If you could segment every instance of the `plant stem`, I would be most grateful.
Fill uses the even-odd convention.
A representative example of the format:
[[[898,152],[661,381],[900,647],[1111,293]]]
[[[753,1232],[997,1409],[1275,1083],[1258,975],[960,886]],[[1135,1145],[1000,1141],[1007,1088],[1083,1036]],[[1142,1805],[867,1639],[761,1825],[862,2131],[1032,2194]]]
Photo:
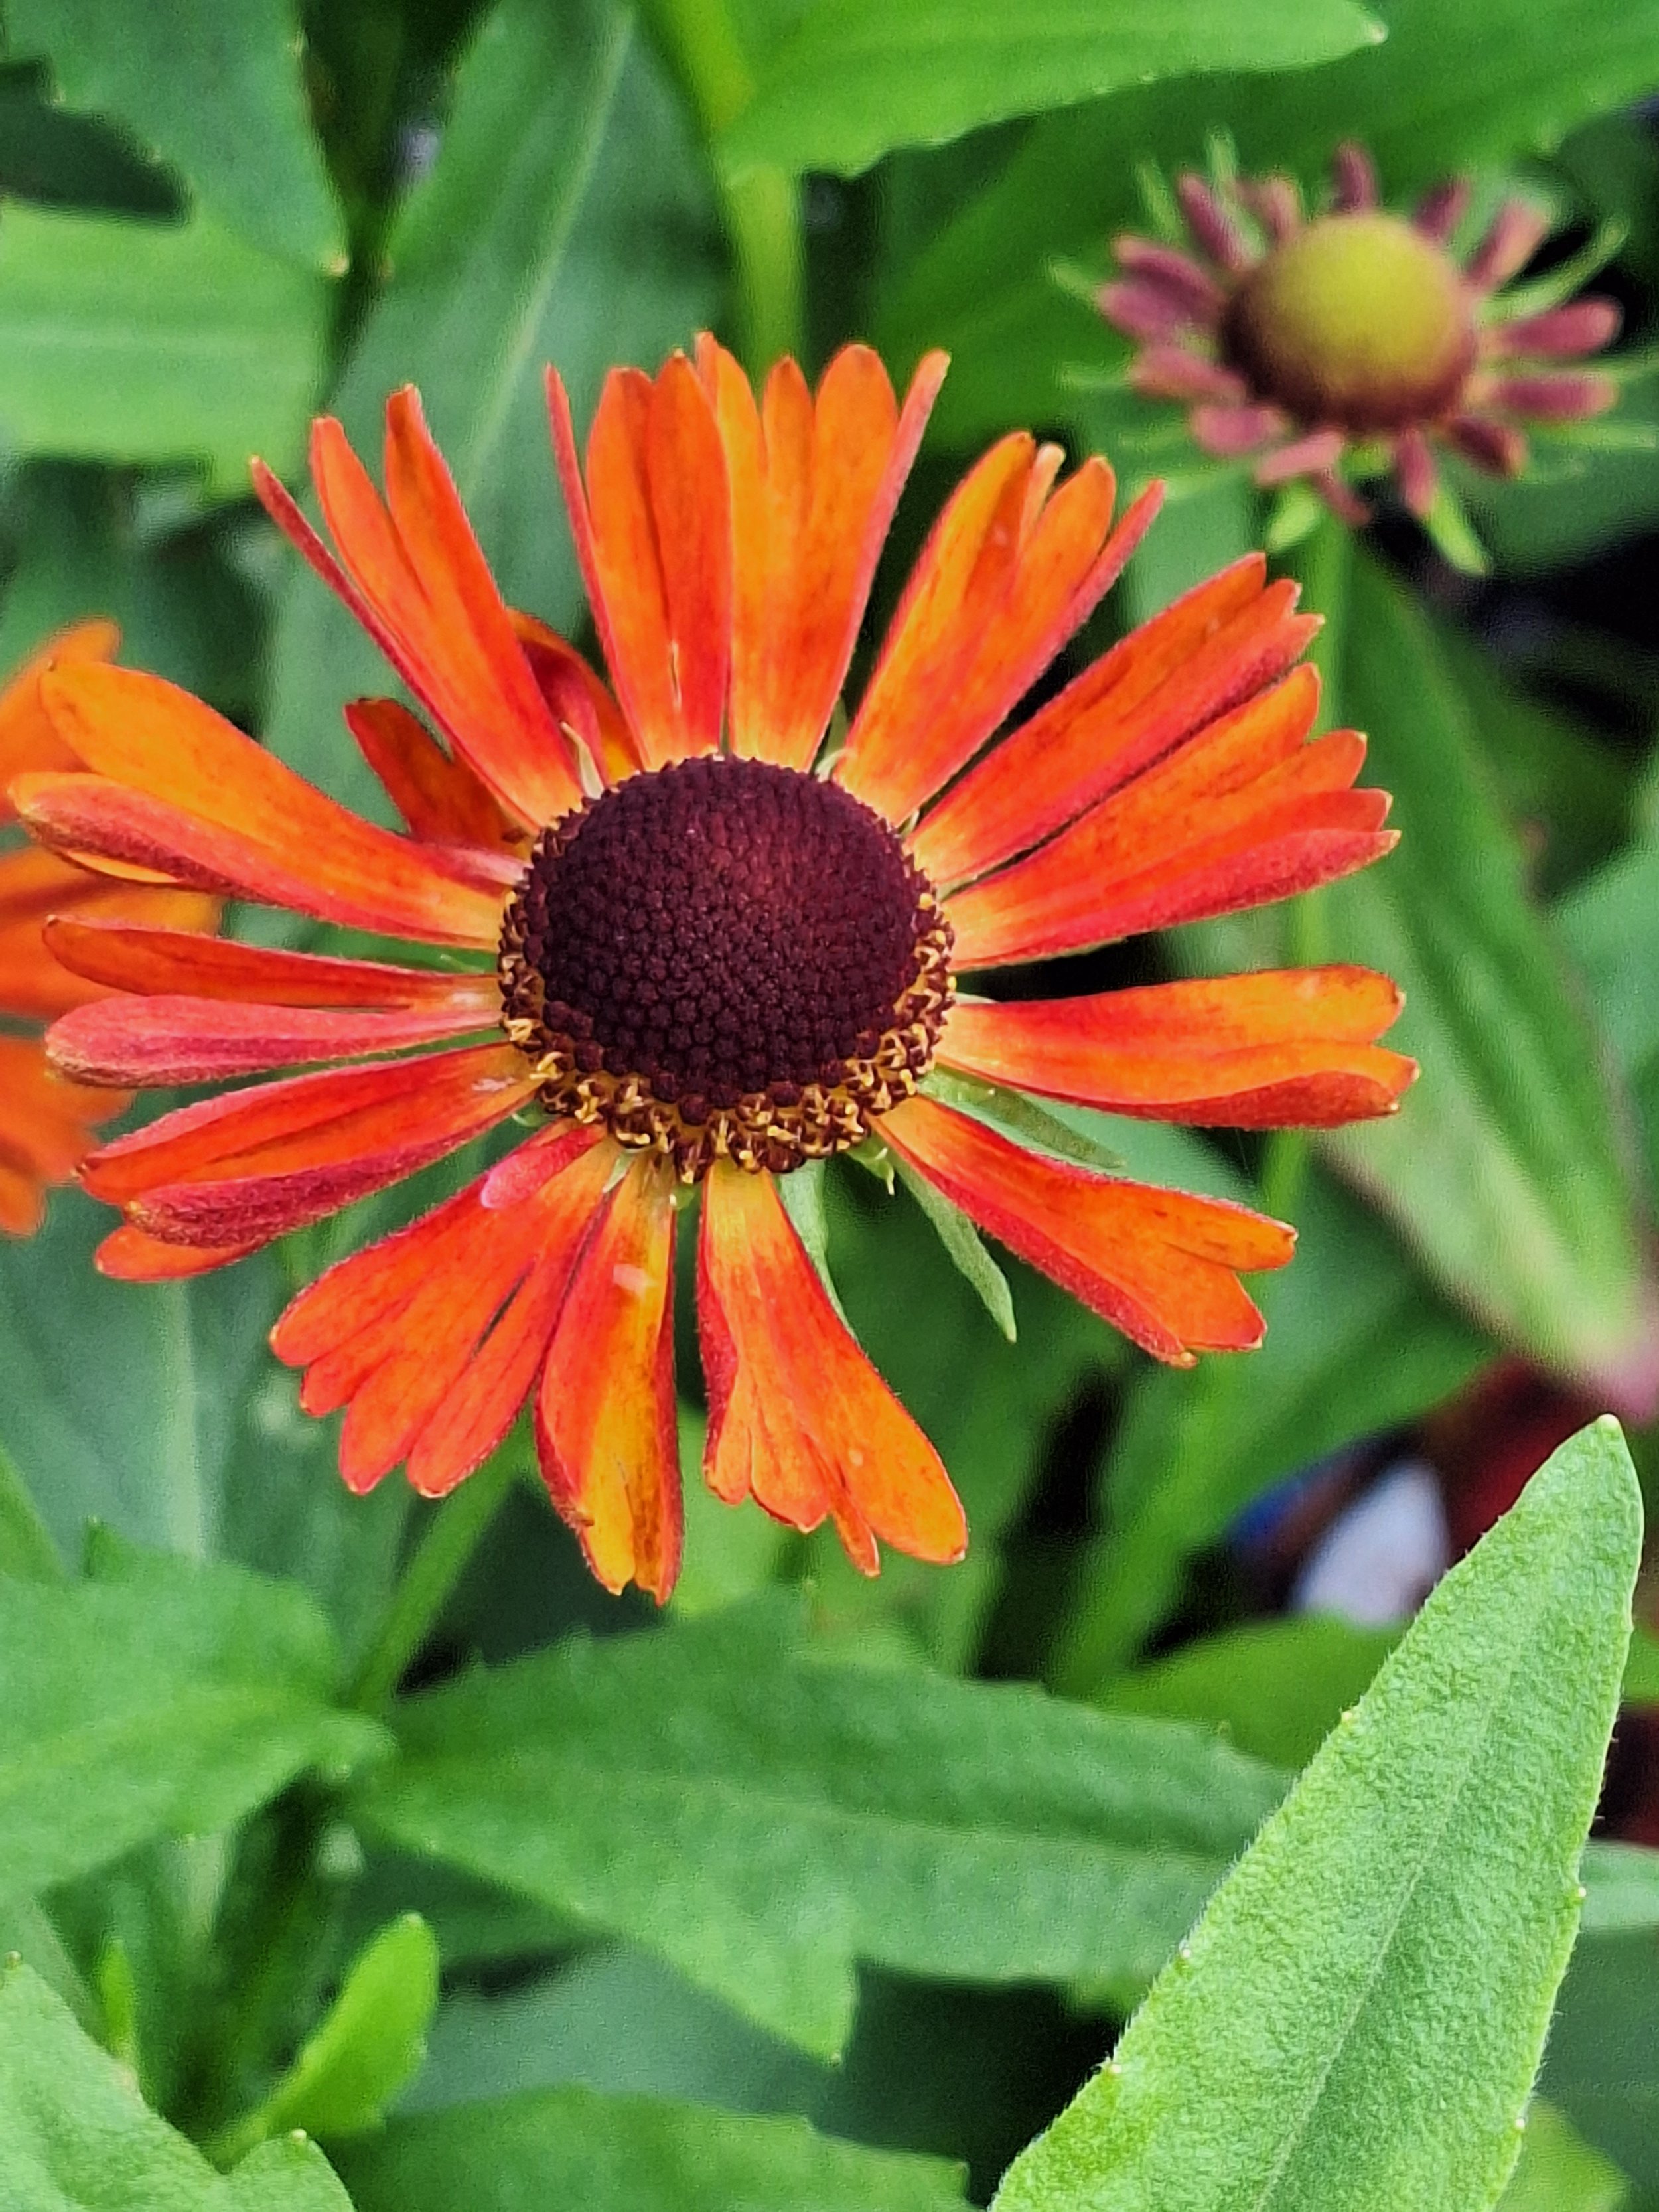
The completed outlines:
[[[690,98],[710,161],[721,215],[732,242],[735,265],[740,350],[751,374],[759,376],[782,354],[800,351],[805,312],[800,181],[781,169],[763,165],[735,171],[721,152],[719,139],[755,95],[755,78],[724,0],[654,0],[653,15],[660,39]]]
[[[390,1703],[398,1682],[421,1647],[520,1470],[518,1447],[511,1441],[437,1509],[395,1589],[383,1620],[349,1694],[349,1701],[361,1711],[378,1714]]]

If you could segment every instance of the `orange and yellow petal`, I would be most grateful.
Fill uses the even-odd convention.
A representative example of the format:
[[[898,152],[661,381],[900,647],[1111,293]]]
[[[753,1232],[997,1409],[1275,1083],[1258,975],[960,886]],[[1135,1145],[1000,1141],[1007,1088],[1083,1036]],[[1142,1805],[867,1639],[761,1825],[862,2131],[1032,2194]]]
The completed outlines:
[[[1389,978],[1358,967],[1341,966],[1179,981],[1064,1000],[1012,1004],[963,1000],[953,1005],[939,1053],[941,1063],[986,1080],[1121,1114],[1191,1124],[1247,1127],[1330,1127],[1393,1111],[1417,1072],[1415,1061],[1375,1044],[1401,1010],[1401,994]]]
[[[906,820],[969,760],[1088,616],[1120,572],[1162,501],[1161,489],[1143,495],[1114,532],[1115,478],[1104,461],[1091,456],[1056,490],[1061,451],[1016,433],[996,445],[970,472],[944,511],[909,580],[835,773],[844,787],[892,823]]]
[[[367,762],[414,837],[422,842],[473,846],[488,852],[520,842],[520,833],[485,784],[462,757],[447,753],[416,715],[394,700],[366,697],[349,703],[343,711],[346,722]]]
[[[566,1131],[562,1178],[549,1182],[535,1204],[507,1213],[488,1211],[480,1201],[482,1178],[404,1231],[332,1269],[294,1301],[272,1333],[277,1356],[306,1369],[301,1402],[313,1414],[346,1408],[340,1443],[341,1476],[355,1492],[369,1490],[398,1464],[421,1451],[421,1488],[451,1488],[494,1447],[529,1393],[535,1357],[517,1358],[517,1395],[508,1403],[501,1384],[510,1379],[493,1339],[533,1278],[544,1306],[552,1269],[561,1292],[602,1186],[605,1163],[592,1159],[596,1132]],[[449,1401],[465,1388],[468,1402],[459,1422]],[[545,1349],[554,1321],[550,1311],[536,1354]]]
[[[936,1451],[881,1378],[837,1316],[769,1176],[745,1174],[730,1163],[718,1163],[705,1181],[698,1271],[699,1327],[710,1410],[704,1473],[711,1490],[730,1504],[751,1497],[775,1517],[805,1532],[831,1518],[854,1564],[867,1575],[878,1570],[878,1539],[919,1559],[946,1564],[963,1556],[968,1535],[963,1510]]]
[[[216,1248],[179,1245],[155,1238],[132,1224],[124,1222],[100,1243],[94,1256],[97,1271],[112,1279],[142,1284],[155,1284],[190,1279],[234,1263],[259,1249],[257,1244]]]
[[[101,908],[95,917],[82,910],[50,919],[43,933],[55,957],[66,970],[98,984],[135,994],[182,994],[204,1000],[252,1001],[274,1007],[432,1010],[465,1014],[498,1012],[499,988],[492,975],[469,975],[264,947],[123,921],[104,920]],[[135,908],[148,913],[167,894],[128,893]]]
[[[6,791],[14,778],[23,772],[71,769],[77,763],[52,724],[40,695],[40,679],[52,665],[78,661],[106,661],[112,659],[119,644],[119,630],[112,622],[96,618],[73,626],[48,639],[0,688],[0,823],[13,817]]]
[[[745,374],[732,356],[705,334],[697,343],[697,367],[714,410],[726,462],[734,543],[733,629],[728,724],[731,751],[800,769],[811,764],[844,681],[880,551],[945,371],[945,356],[931,353],[920,363],[901,411],[878,357],[866,345],[847,345],[831,359],[814,396],[794,361],[785,359],[770,372],[758,409]]]
[[[254,487],[274,520],[318,574],[349,608],[455,748],[519,823],[534,826],[580,801],[580,784],[567,744],[537,684],[445,464],[426,427],[417,395],[407,386],[387,402],[384,501],[336,420],[325,416],[313,426],[310,459],[319,505],[340,557],[334,558],[272,473],[256,463]]]
[[[980,1121],[920,1095],[895,1109],[882,1122],[882,1139],[985,1231],[1053,1279],[1156,1358],[1175,1365],[1192,1365],[1195,1351],[1254,1349],[1264,1334],[1261,1315],[1239,1281],[1240,1273],[1277,1268],[1292,1257],[1294,1231],[1234,1204],[1103,1176],[1027,1152]]]
[[[1297,660],[1319,626],[1316,618],[1296,614],[1297,586],[1287,580],[1268,585],[1261,556],[1251,555],[1196,587],[1106,653],[1046,707],[993,748],[928,812],[908,841],[913,857],[941,889],[961,884],[1027,849],[1154,765],[1212,720],[1282,678]]]
[[[613,1594],[633,1582],[664,1602],[678,1573],[682,1528],[672,1352],[672,1267],[675,1212],[671,1181],[664,1164],[647,1157],[629,1165],[599,1210],[589,1240],[578,1258],[543,1370],[536,1401],[537,1443],[543,1475],[555,1505],[575,1531],[593,1574]]]
[[[1318,696],[1310,672],[1297,671],[1276,687],[1212,723],[1121,791],[1110,795],[1035,852],[950,897],[957,963],[963,970],[1058,956],[1151,930],[1208,918],[1284,898],[1358,869],[1391,848],[1396,836],[1382,827],[1389,805],[1385,793],[1352,787],[1364,758],[1364,739],[1349,730],[1307,739]]]
[[[605,783],[614,783],[637,771],[642,764],[633,733],[609,689],[580,653],[538,619],[514,609],[511,617],[532,672],[554,716],[571,742],[585,750]]]
[[[122,1206],[135,1225],[164,1240],[207,1247],[252,1246],[311,1223],[439,1159],[507,1117],[534,1093],[523,1059],[511,1047],[488,1045],[300,1076],[180,1109],[102,1148],[82,1167],[82,1180],[94,1195]]]
[[[42,680],[42,693],[58,732],[92,774],[25,775],[12,788],[20,811],[43,843],[205,888],[231,890],[349,926],[429,939],[494,946],[499,932],[501,895],[467,880],[435,852],[367,823],[316,789],[193,696],[161,679],[124,669],[92,664],[58,667]]]
[[[618,369],[606,376],[586,444],[585,487],[567,395],[556,372],[549,370],[548,390],[556,455],[577,555],[612,682],[647,769],[720,749],[732,646],[732,544],[730,491],[720,436],[708,395],[690,362],[676,354],[654,380],[636,369]]]
[[[163,994],[141,998],[123,994],[76,1008],[58,1020],[46,1035],[47,1055],[58,1072],[77,1082],[133,1089],[195,1085],[313,1063],[362,1058],[440,1042],[498,1026],[498,1009],[473,1006],[360,1010],[294,1008],[248,1001]]]

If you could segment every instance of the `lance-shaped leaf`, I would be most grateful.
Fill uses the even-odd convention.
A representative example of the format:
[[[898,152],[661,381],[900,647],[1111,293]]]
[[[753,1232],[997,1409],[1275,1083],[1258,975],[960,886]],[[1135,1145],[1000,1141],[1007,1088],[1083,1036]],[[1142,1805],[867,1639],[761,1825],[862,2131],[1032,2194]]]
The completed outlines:
[[[850,2026],[857,1959],[939,1978],[1135,1982],[1155,1969],[1283,1786],[1280,1777],[1182,1725],[1071,1708],[1027,1689],[953,1683],[920,1671],[884,1672],[817,1656],[799,1639],[796,1609],[779,1601],[639,1635],[571,1644],[412,1700],[398,1719],[404,1757],[364,1791],[358,1811],[368,1826],[404,1848],[442,1857],[597,1929],[627,1934],[754,2019],[817,2052],[839,2049]]]
[[[24,2212],[352,2212],[349,2198],[319,2151],[301,2137],[264,2144],[227,2178],[220,2176],[195,2147],[144,2106],[125,2071],[82,2031],[65,2006],[29,1968],[14,1962],[0,1968],[0,2202]]]
[[[208,1832],[236,1820],[309,1766],[350,1765],[383,1741],[377,1726],[331,1706],[337,1662],[329,1628],[303,1591],[234,1569],[113,1552],[101,1546],[97,1579],[72,1586],[11,1579],[0,1583],[0,1895],[22,1897],[98,1867],[158,1835]]]
[[[383,2137],[341,2153],[342,2167],[361,2212],[514,2212],[531,2205],[581,2207],[586,2212],[951,2212],[964,2204],[958,2170],[943,2160],[871,2149],[819,2135],[802,2119],[738,2116],[643,2095],[606,2095],[574,2087],[526,2094],[392,2123]]]
[[[1604,1419],[1560,1448],[1509,1514],[1440,1584],[1403,1642],[1221,1889],[1121,2039],[1109,2063],[1011,2170],[996,2200],[998,2212],[1340,2212],[1407,2204],[1425,2212],[1488,2212],[1510,2177],[1547,2021],[1580,1916],[1579,1862],[1618,1699],[1641,1535],[1640,1491],[1616,1424]]]

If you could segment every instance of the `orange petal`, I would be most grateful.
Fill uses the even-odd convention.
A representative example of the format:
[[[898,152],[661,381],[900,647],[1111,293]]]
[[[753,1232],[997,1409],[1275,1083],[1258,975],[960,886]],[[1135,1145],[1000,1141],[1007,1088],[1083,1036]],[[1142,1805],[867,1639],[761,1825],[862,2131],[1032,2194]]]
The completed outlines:
[[[319,501],[341,557],[337,562],[270,471],[255,464],[254,487],[271,515],[312,567],[352,611],[455,748],[516,819],[536,827],[580,802],[580,787],[563,741],[532,677],[451,477],[425,425],[417,395],[407,386],[387,404],[385,463],[387,497],[384,504],[337,422],[325,416],[313,425],[310,459]]]
[[[874,1369],[836,1312],[768,1175],[750,1175],[722,1161],[705,1181],[698,1274],[699,1326],[711,1407],[704,1472],[711,1490],[731,1504],[750,1495],[777,1519],[806,1531],[830,1516],[854,1563],[869,1575],[878,1571],[877,1538],[915,1557],[943,1563],[961,1558],[968,1538],[963,1513],[937,1453]]]
[[[553,714],[573,743],[580,740],[606,783],[619,781],[642,766],[634,737],[608,688],[577,651],[544,623],[515,609],[511,617],[532,672]]]
[[[1152,1355],[1174,1365],[1191,1365],[1194,1349],[1253,1349],[1264,1334],[1261,1316],[1239,1282],[1237,1271],[1275,1268],[1289,1261],[1294,1247],[1294,1231],[1246,1209],[1217,1200],[1094,1175],[1071,1164],[1029,1153],[984,1124],[919,1095],[884,1116],[881,1134],[887,1142],[984,1230],[1055,1280]]]
[[[653,380],[637,369],[616,369],[606,377],[587,441],[585,493],[568,398],[556,371],[549,370],[548,388],[556,454],[577,553],[612,680],[647,767],[719,749],[730,665],[732,605],[731,502],[724,453],[708,396],[690,362],[677,354]]]
[[[1034,853],[950,896],[957,961],[963,969],[1048,957],[1282,898],[1364,865],[1389,848],[1395,838],[1381,828],[1389,807],[1386,793],[1351,788],[1364,760],[1364,738],[1346,730],[1304,742],[1317,698],[1310,672],[1297,671],[1283,683],[1214,723]]]
[[[139,994],[182,994],[199,999],[256,1001],[270,1006],[451,1010],[457,1015],[495,1012],[500,1004],[495,978],[258,947],[168,929],[76,916],[50,919],[43,933],[56,958],[76,975],[111,988]],[[160,894],[122,894],[149,907]]]
[[[1416,1073],[1415,1062],[1373,1043],[1398,1015],[1401,996],[1389,978],[1357,967],[1328,967],[1169,983],[1063,1000],[1011,1004],[961,1000],[953,1005],[939,1053],[943,1063],[991,1081],[1120,1113],[1182,1122],[1245,1127],[1328,1127],[1391,1111]]]
[[[76,844],[165,870],[173,851],[198,881],[203,873],[300,910],[364,928],[494,945],[499,927],[499,899],[466,884],[438,859],[410,842],[367,823],[319,792],[190,694],[156,678],[118,668],[88,665],[52,671],[41,685],[56,726],[96,776],[25,777],[15,789],[18,806],[60,848]],[[86,787],[110,780],[99,796]]]
[[[125,1097],[88,1090],[64,1081],[48,1068],[42,1046],[34,1039],[0,1035],[0,1231],[16,1236],[32,1234],[43,1218],[45,1189],[67,1181],[94,1144],[94,1126],[119,1112],[128,1102]]]
[[[56,634],[30,657],[0,690],[0,823],[12,817],[6,789],[15,776],[24,772],[70,770],[79,764],[49,718],[40,697],[39,679],[50,667],[64,662],[111,659],[119,644],[119,630],[112,622],[92,619]]]
[[[54,1024],[46,1038],[49,1059],[60,1073],[82,1083],[138,1089],[192,1085],[309,1063],[358,1058],[434,1042],[495,1026],[495,1010],[479,1006],[368,1010],[311,1009],[167,994],[138,997],[124,994],[74,1009]]]
[[[881,549],[946,367],[943,354],[928,354],[918,368],[901,414],[879,358],[866,345],[845,346],[829,364],[814,399],[793,360],[781,361],[769,374],[761,410],[736,360],[705,334],[697,343],[698,368],[714,408],[726,459],[734,533],[734,625],[729,729],[732,750],[803,769],[811,763],[843,684]]]
[[[1115,532],[1109,530],[1115,488],[1111,471],[1092,457],[1051,497],[1060,452],[1018,434],[991,450],[952,498],[921,556],[851,730],[836,775],[848,788],[894,823],[906,819],[966,763],[1057,654],[1120,573],[1162,501],[1161,486],[1142,495]]]
[[[664,1602],[678,1573],[681,1513],[672,1360],[673,1202],[666,1170],[648,1158],[632,1164],[611,1194],[577,1262],[552,1340],[537,1397],[537,1439],[543,1475],[556,1508],[575,1531],[596,1578],[615,1594],[632,1580]]]
[[[1254,554],[1190,592],[1105,654],[1058,696],[974,765],[929,813],[909,841],[914,857],[938,887],[958,884],[1030,847],[1144,771],[1212,721],[1284,674],[1298,658],[1318,626],[1316,618],[1293,613],[1297,588],[1288,581],[1265,587],[1262,557]]]
[[[477,846],[487,849],[512,845],[518,833],[484,782],[461,757],[447,754],[416,715],[395,700],[366,697],[347,704],[345,720],[365,758],[415,838],[426,842]]]
[[[94,1256],[97,1271],[112,1279],[138,1283],[159,1283],[190,1279],[234,1262],[258,1249],[255,1245],[218,1248],[186,1247],[155,1239],[131,1224],[124,1223],[101,1242]]]
[[[0,1012],[47,1021],[104,994],[100,983],[70,969],[58,958],[54,935],[59,927],[84,927],[96,933],[116,927],[130,915],[180,924],[180,942],[197,942],[184,931],[213,927],[219,902],[202,893],[118,884],[73,866],[36,846],[0,857]],[[78,918],[73,924],[55,918],[65,908]]]
[[[190,1244],[250,1244],[267,1241],[418,1170],[505,1118],[534,1092],[524,1060],[512,1048],[490,1045],[305,1075],[183,1108],[105,1147],[85,1164],[82,1179],[94,1195],[126,1207],[131,1218],[154,1235]]]

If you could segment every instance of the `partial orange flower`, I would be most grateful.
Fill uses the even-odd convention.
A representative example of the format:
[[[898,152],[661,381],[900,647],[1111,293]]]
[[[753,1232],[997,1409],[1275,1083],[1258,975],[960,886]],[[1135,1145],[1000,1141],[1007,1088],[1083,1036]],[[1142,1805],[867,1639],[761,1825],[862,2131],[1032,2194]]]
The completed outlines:
[[[1113,475],[1092,459],[1061,483],[1059,450],[1011,434],[973,468],[933,530],[839,750],[823,755],[885,535],[945,366],[925,360],[902,407],[872,353],[848,347],[812,392],[792,360],[774,368],[758,404],[733,359],[708,338],[660,371],[609,376],[580,461],[562,384],[549,377],[557,467],[610,678],[500,597],[411,390],[390,401],[382,497],[331,420],[316,425],[312,469],[331,551],[265,470],[255,480],[276,522],[372,634],[437,729],[389,700],[359,702],[347,720],[408,827],[397,835],[349,814],[185,693],[152,678],[97,667],[57,671],[46,696],[85,771],[25,777],[16,803],[48,843],[447,952],[443,969],[259,949],[73,919],[54,927],[54,950],[78,974],[128,994],[69,1015],[52,1034],[58,1064],[88,1082],[177,1085],[347,1061],[187,1107],[101,1149],[83,1179],[126,1216],[101,1253],[108,1273],[149,1279],[215,1267],[427,1165],[516,1115],[539,1123],[518,1148],[413,1225],[342,1261],[298,1296],[274,1332],[315,1413],[343,1407],[343,1474],[364,1491],[401,1462],[417,1491],[441,1495],[480,1464],[528,1400],[545,1482],[603,1584],[669,1593],[681,1547],[671,1326],[673,1248],[682,1205],[701,1189],[696,1301],[709,1402],[706,1480],[805,1531],[829,1518],[866,1572],[882,1543],[941,1563],[963,1553],[964,1518],[938,1455],[851,1338],[783,1200],[793,1171],[872,1140],[1162,1359],[1255,1344],[1262,1324],[1238,1274],[1286,1261],[1292,1232],[1238,1206],[1109,1177],[1028,1147],[996,1126],[1000,1085],[1136,1115],[1238,1125],[1327,1124],[1390,1110],[1414,1069],[1375,1043],[1400,1003],[1388,980],[1351,967],[1183,983],[1036,1004],[968,999],[957,980],[1286,896],[1366,864],[1389,847],[1382,794],[1353,788],[1364,741],[1344,731],[1310,739],[1318,691],[1293,591],[1248,558],[1174,605],[987,748],[1115,578],[1158,505],[1149,494],[1112,528]]]
[[[1529,428],[1567,425],[1604,412],[1618,398],[1612,376],[1571,364],[1609,345],[1620,327],[1618,304],[1600,296],[1567,299],[1509,288],[1550,234],[1550,220],[1523,200],[1506,200],[1462,259],[1449,249],[1469,203],[1468,185],[1454,179],[1429,193],[1409,220],[1382,210],[1370,157],[1351,143],[1338,149],[1330,209],[1309,221],[1294,180],[1282,174],[1216,187],[1194,174],[1182,175],[1176,187],[1191,251],[1127,234],[1114,241],[1121,274],[1097,295],[1102,314],[1140,347],[1128,375],[1139,392],[1187,404],[1195,441],[1219,458],[1252,457],[1255,481],[1265,489],[1304,479],[1342,520],[1363,524],[1370,512],[1350,480],[1393,473],[1407,507],[1427,518],[1441,490],[1435,447],[1451,450],[1488,475],[1515,476],[1526,465]]]
[[[27,1237],[40,1226],[48,1188],[67,1182],[95,1141],[93,1131],[128,1103],[125,1097],[65,1079],[47,1066],[41,1024],[103,994],[100,988],[67,971],[46,950],[41,931],[47,915],[62,909],[107,921],[146,919],[181,929],[212,927],[216,902],[169,889],[120,888],[40,848],[0,849],[0,1234]],[[48,719],[40,696],[40,675],[53,664],[105,660],[116,651],[119,635],[112,623],[88,620],[54,637],[0,689],[0,836],[16,817],[4,794],[7,785],[19,772],[63,769],[76,764]]]

